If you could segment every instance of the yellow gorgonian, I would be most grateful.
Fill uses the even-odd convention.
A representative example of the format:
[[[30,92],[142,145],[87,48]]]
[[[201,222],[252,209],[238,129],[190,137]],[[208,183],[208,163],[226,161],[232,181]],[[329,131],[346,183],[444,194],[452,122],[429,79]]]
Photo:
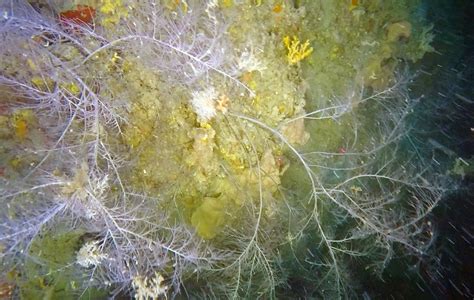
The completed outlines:
[[[290,65],[294,65],[308,56],[313,52],[313,48],[310,45],[309,40],[307,40],[302,45],[300,41],[296,36],[292,36],[291,40],[289,36],[285,36],[283,40],[284,44],[288,51],[287,55],[287,59]]]
[[[101,22],[103,26],[109,27],[118,23],[121,18],[127,18],[128,14],[129,7],[125,6],[122,2],[122,0],[100,0],[99,11],[103,14],[103,18]]]

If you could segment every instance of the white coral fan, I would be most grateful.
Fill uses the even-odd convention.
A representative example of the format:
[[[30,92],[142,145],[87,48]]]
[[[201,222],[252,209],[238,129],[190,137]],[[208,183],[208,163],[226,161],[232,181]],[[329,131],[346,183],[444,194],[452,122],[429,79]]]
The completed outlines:
[[[166,299],[166,292],[169,287],[163,284],[164,279],[162,275],[156,272],[155,275],[151,280],[148,277],[138,276],[133,279],[132,285],[135,290],[135,296],[134,294],[135,299],[140,300],[157,299],[161,296],[164,296]]]
[[[101,252],[101,251],[98,246],[99,241],[91,241],[84,244],[79,251],[77,255],[76,262],[80,265],[87,268],[87,267],[96,266],[100,264],[102,260],[106,259],[107,255]]]
[[[192,106],[200,121],[207,121],[215,117],[216,113],[216,99],[218,98],[218,94],[215,89],[211,86],[206,89],[201,91],[197,91],[192,93],[193,99],[192,97],[191,102]]]

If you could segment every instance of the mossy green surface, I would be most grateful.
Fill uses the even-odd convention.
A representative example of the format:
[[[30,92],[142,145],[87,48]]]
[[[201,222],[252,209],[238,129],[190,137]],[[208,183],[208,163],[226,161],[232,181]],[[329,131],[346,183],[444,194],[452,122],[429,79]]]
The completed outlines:
[[[25,300],[44,299],[52,300],[69,299],[107,299],[107,292],[104,290],[99,290],[93,287],[84,290],[82,285],[87,283],[87,278],[77,277],[80,273],[76,261],[76,253],[81,247],[83,232],[79,231],[71,232],[58,229],[53,231],[45,231],[33,241],[30,248],[29,257],[25,263],[17,280],[20,292],[20,298]]]

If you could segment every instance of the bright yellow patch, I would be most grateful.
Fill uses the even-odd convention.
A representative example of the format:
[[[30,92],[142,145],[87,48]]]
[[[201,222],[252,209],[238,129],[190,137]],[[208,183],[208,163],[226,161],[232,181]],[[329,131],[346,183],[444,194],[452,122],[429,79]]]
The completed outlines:
[[[291,40],[289,36],[285,36],[283,40],[284,44],[288,51],[287,55],[287,59],[290,65],[293,65],[297,63],[307,57],[313,52],[313,48],[310,45],[309,40],[307,40],[302,45],[300,41],[295,35]]]
[[[283,5],[281,3],[277,3],[279,4],[274,5],[273,9],[272,9],[274,13],[281,13],[283,9]]]
[[[355,9],[359,6],[359,1],[357,0],[351,0],[351,4],[349,8],[350,10],[351,11]]]
[[[78,97],[81,91],[79,87],[73,82],[69,82],[71,83],[64,83],[59,86],[62,88],[63,88],[73,95]]]
[[[170,10],[175,11],[180,10],[185,13],[187,13],[189,8],[189,7],[186,0],[166,0],[164,3],[165,7],[166,7]]]
[[[15,135],[15,137],[21,140],[23,140],[27,137],[29,130],[29,128],[34,121],[35,121],[35,117],[32,111],[28,110],[21,110],[14,113],[11,119],[11,125],[14,131]]]
[[[219,2],[219,6],[225,8],[229,8],[233,6],[234,5],[233,0],[220,0]]]
[[[101,0],[100,3],[99,10],[103,15],[101,22],[103,26],[109,27],[118,23],[120,19],[128,16],[128,11],[129,7],[124,6],[121,0]]]
[[[22,140],[26,138],[28,131],[28,126],[26,121],[24,120],[17,120],[15,123],[15,134],[18,138]]]
[[[42,91],[51,91],[54,89],[55,83],[54,81],[49,78],[46,78],[38,76],[33,76],[31,80],[31,82],[34,86],[36,88]]]

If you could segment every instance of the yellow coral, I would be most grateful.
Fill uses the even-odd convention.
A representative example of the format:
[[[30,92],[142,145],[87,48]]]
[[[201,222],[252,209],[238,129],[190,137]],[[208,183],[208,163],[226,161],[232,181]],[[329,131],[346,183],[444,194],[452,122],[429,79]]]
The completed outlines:
[[[74,82],[70,82],[68,83],[64,83],[60,84],[60,87],[65,89],[72,94],[72,95],[77,96],[79,95],[81,91],[79,87]]]
[[[107,26],[114,25],[118,23],[120,19],[128,16],[128,8],[123,5],[122,0],[101,0],[101,4],[98,10],[105,16],[102,20],[102,25]]]
[[[36,120],[35,116],[31,110],[20,110],[15,112],[12,116],[11,120],[11,124],[13,128],[15,133],[15,137],[16,137],[21,140],[24,140],[27,136],[28,135],[30,126],[33,125]]]
[[[34,86],[36,88],[42,91],[50,91],[54,90],[55,83],[52,79],[39,76],[34,76],[31,78],[31,82]]]
[[[308,56],[313,52],[313,48],[311,47],[310,46],[309,40],[306,40],[302,45],[300,41],[295,35],[291,40],[289,36],[285,36],[283,40],[283,42],[288,51],[287,58],[290,65],[294,65]]]
[[[175,11],[180,10],[185,13],[187,13],[189,8],[189,6],[186,0],[166,0],[164,4],[165,4],[165,8],[166,7],[170,10]]]
[[[220,0],[219,2],[219,6],[225,8],[229,8],[233,6],[234,5],[234,1],[232,0]]]

